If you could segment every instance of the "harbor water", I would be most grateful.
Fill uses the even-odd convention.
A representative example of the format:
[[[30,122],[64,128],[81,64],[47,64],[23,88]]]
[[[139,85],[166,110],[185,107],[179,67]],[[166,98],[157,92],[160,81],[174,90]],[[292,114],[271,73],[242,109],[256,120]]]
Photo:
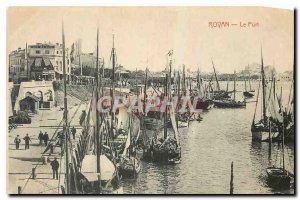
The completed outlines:
[[[266,182],[266,168],[272,165],[279,166],[282,162],[281,149],[278,149],[278,143],[273,143],[271,147],[271,160],[269,157],[269,144],[266,142],[252,142],[251,128],[255,107],[256,95],[248,100],[246,108],[227,109],[213,108],[207,112],[202,113],[203,121],[200,122],[196,121],[190,122],[189,128],[179,128],[181,148],[181,163],[172,165],[165,165],[144,161],[141,162],[141,171],[136,180],[123,180],[124,193],[133,194],[229,194],[230,186],[230,167],[232,160],[234,164],[233,171],[234,194],[263,194],[286,193],[294,193],[293,189],[284,191],[271,189]],[[285,165],[288,171],[294,173],[294,143],[285,145]],[[291,84],[291,82],[278,83],[279,92],[282,84],[282,94],[284,102],[288,101]],[[244,82],[237,82],[236,91],[237,89],[236,98],[242,100],[242,92],[244,89]],[[257,109],[256,121],[260,119],[261,106],[259,98]],[[257,93],[258,87],[258,82],[253,82],[252,87]],[[226,83],[221,81],[221,89],[226,89]],[[233,90],[233,82],[229,82],[229,90]]]

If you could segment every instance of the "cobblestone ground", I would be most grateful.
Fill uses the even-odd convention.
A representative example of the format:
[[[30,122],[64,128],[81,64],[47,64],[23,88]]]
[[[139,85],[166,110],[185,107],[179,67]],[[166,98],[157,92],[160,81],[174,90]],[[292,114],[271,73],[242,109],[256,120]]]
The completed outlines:
[[[61,193],[60,185],[64,185],[64,158],[60,156],[61,150],[59,146],[55,147],[52,155],[48,150],[44,155],[43,154],[46,148],[45,144],[39,145],[38,135],[40,131],[48,133],[50,140],[56,131],[62,130],[62,127],[58,128],[63,116],[63,112],[57,108],[53,108],[52,110],[40,110],[39,113],[33,116],[31,124],[21,125],[11,131],[8,135],[7,145],[8,149],[7,156],[8,170],[7,194],[17,194],[19,185],[23,194],[56,194]],[[78,140],[81,129],[79,126],[79,120],[82,110],[86,110],[87,104],[80,104],[82,105],[71,107],[69,109],[69,123],[71,119],[70,126],[78,127],[75,140],[71,139],[73,144]],[[52,179],[52,170],[49,162],[43,165],[43,156],[47,156],[52,161],[55,156],[60,161],[59,180]],[[31,139],[30,148],[25,151],[24,136],[28,133]],[[18,134],[22,141],[19,150],[16,150],[14,140]],[[32,180],[32,168],[35,168],[36,174],[36,178]]]

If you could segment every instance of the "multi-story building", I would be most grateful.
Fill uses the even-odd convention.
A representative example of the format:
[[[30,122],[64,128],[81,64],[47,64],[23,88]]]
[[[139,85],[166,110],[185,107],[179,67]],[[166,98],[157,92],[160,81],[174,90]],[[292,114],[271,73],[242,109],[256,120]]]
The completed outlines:
[[[60,79],[60,81],[63,77],[63,53],[62,44],[56,43],[57,44],[47,43],[38,43],[34,45],[29,45],[28,52],[28,57],[30,61],[30,77],[34,77],[35,80],[47,80]],[[66,75],[70,75],[71,71],[70,58],[68,51],[68,49],[66,49]]]
[[[28,79],[28,72],[26,62],[26,50],[24,49],[18,48],[17,50],[13,51],[9,54],[9,75],[10,81],[17,82]]]
[[[61,80],[63,77],[63,55],[62,44],[56,43],[57,44],[47,43],[37,43],[34,45],[28,45],[28,48],[23,49],[19,48],[15,51],[12,51],[9,55],[9,70],[10,80],[13,80],[19,82],[25,79],[30,80],[53,80],[57,79]],[[67,48],[66,50],[66,74],[69,75],[71,74],[70,56]]]

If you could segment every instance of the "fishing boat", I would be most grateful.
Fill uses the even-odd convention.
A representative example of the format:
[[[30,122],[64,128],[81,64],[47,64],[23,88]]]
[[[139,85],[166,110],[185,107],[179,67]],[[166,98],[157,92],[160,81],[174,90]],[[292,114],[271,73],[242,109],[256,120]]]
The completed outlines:
[[[120,179],[115,156],[116,152],[114,152],[111,144],[115,135],[114,120],[116,114],[112,113],[108,116],[101,114],[96,107],[99,98],[104,95],[102,84],[103,73],[99,77],[99,61],[98,57],[99,47],[98,48],[99,40],[99,30],[97,27],[97,46],[96,69],[96,76],[95,74],[96,85],[94,89],[87,116],[84,123],[83,139],[77,150],[81,156],[77,156],[77,163],[80,167],[76,174],[75,188],[78,193],[85,194],[123,194],[123,189],[119,181]],[[112,51],[115,54],[114,44]],[[111,94],[113,99],[114,96],[113,91]],[[114,57],[113,59],[113,65],[114,63]],[[113,69],[114,71],[114,64]]]
[[[287,107],[284,109],[283,114],[284,123],[285,131],[285,140],[288,142],[294,142],[295,138],[295,126],[294,119],[295,121],[294,114],[294,92],[293,88],[294,82],[291,83]],[[280,94],[280,100],[282,97],[281,96]],[[282,88],[281,89],[282,91]]]
[[[255,141],[268,141],[269,139],[269,129],[270,129],[268,121],[272,122],[271,123],[271,127],[273,134],[271,138],[273,142],[277,139],[279,134],[277,126],[275,122],[274,123],[274,119],[280,119],[279,107],[280,106],[276,105],[277,100],[275,98],[275,94],[271,95],[272,90],[270,90],[269,101],[269,107],[270,115],[272,116],[267,117],[267,97],[266,92],[267,88],[265,82],[264,68],[263,61],[262,52],[261,55],[261,85],[259,85],[256,101],[255,111],[254,114],[251,127],[252,136],[252,140]],[[255,122],[256,111],[257,109],[258,101],[260,86],[262,87],[262,118],[257,122]]]
[[[204,86],[201,77],[200,72],[198,67],[197,76],[197,96],[196,109],[203,109],[201,110],[206,111],[213,107],[213,102],[208,98],[207,93],[204,89]]]
[[[161,110],[160,106],[154,108],[154,112],[144,113],[146,114],[145,118],[155,118],[155,121],[163,126],[152,126],[152,135],[150,143],[150,150],[153,162],[156,162],[166,164],[175,164],[180,162],[181,156],[181,150],[180,143],[175,114],[175,112],[167,106],[163,112],[163,113],[158,111],[162,111]],[[170,68],[168,72],[167,67],[166,68],[166,74],[164,88],[164,92],[163,94],[165,98],[171,98],[171,82],[172,62],[168,63]],[[173,51],[169,51],[172,53],[168,56],[172,56]],[[184,86],[185,89],[185,83]]]
[[[133,136],[133,126],[139,124],[139,122],[138,121],[135,125],[132,121],[133,121],[134,114],[129,117],[128,131],[124,149],[122,153],[119,157],[119,161],[118,165],[119,173],[122,177],[133,177],[135,178],[140,171],[141,168],[139,159],[137,159],[135,149],[136,143],[138,139],[138,137],[135,139]]]
[[[245,89],[243,93],[244,97],[249,98],[251,98],[255,95],[251,92],[250,91],[251,89],[248,91],[247,88],[247,83],[245,78],[244,86],[245,84]],[[249,83],[250,85],[250,81],[249,79]],[[251,85],[250,87],[251,88]]]
[[[178,130],[176,124],[175,113],[166,107],[166,109],[163,114],[163,130],[160,130],[157,136],[153,138],[152,149],[152,155],[153,161],[161,163],[174,164],[179,163],[181,158],[181,148],[180,146]],[[169,97],[168,82],[168,74],[166,74],[165,85],[165,90],[164,94],[168,97]],[[171,121],[170,126],[168,126],[168,121]],[[162,135],[163,133],[163,137],[159,137]]]
[[[221,98],[223,99],[214,99],[213,102],[215,107],[222,108],[244,108],[246,107],[246,103],[244,99],[244,101],[236,101],[236,85],[235,87],[236,83],[235,78],[234,79],[234,86],[233,95],[233,99]],[[234,73],[234,78],[235,76],[235,71]]]
[[[227,91],[223,90],[220,89],[219,81],[218,81],[216,72],[213,60],[211,59],[214,72],[214,73],[211,78],[208,84],[209,84],[209,89],[210,87],[212,99],[216,100],[220,100],[228,98],[230,98],[228,90],[228,89],[227,87]],[[211,84],[213,77],[215,77],[216,85],[216,89],[213,89]]]
[[[268,185],[274,188],[283,189],[288,189],[290,188],[291,176],[289,172],[285,169],[285,165],[284,148],[284,128],[283,126],[283,131],[281,143],[282,151],[281,150],[282,156],[282,161],[283,159],[282,166],[278,167],[273,166],[266,169],[267,177],[267,181]]]

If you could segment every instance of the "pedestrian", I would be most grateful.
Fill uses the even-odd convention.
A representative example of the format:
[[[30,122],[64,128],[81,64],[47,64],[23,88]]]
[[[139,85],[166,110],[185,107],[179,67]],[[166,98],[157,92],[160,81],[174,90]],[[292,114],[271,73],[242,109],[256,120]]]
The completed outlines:
[[[48,144],[49,137],[46,131],[45,134],[44,133],[43,138],[45,146],[49,145]]]
[[[71,131],[71,132],[73,136],[74,141],[75,139],[76,129],[73,125],[73,127]]]
[[[43,138],[43,132],[41,130],[38,136],[40,146],[41,144],[42,146]]]
[[[20,139],[18,134],[16,138],[15,138],[14,142],[16,145],[16,149],[19,149],[19,144],[21,143],[21,139]]]
[[[56,157],[55,157],[53,161],[52,160],[51,165],[53,173],[53,179],[56,179],[54,178],[58,179],[58,174],[59,164]]]
[[[29,149],[29,142],[31,142],[31,140],[29,136],[28,137],[28,132],[25,137],[23,139],[25,142],[25,150],[28,149]]]

